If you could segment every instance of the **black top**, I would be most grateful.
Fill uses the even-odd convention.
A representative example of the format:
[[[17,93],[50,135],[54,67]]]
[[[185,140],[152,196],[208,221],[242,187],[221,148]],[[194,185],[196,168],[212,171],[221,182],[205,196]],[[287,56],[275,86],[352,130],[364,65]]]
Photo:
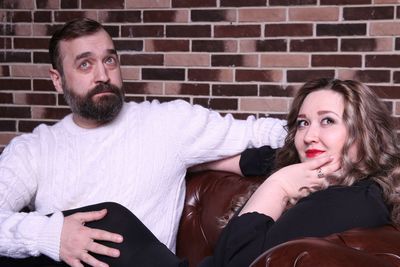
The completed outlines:
[[[390,212],[384,201],[380,187],[370,179],[365,179],[350,186],[332,186],[324,190],[318,191],[303,198],[293,207],[284,212],[276,222],[270,217],[256,212],[244,214],[231,220],[222,232],[213,256],[205,259],[199,266],[247,266],[261,254],[268,249],[283,242],[303,237],[321,237],[358,227],[375,227],[390,223]]]

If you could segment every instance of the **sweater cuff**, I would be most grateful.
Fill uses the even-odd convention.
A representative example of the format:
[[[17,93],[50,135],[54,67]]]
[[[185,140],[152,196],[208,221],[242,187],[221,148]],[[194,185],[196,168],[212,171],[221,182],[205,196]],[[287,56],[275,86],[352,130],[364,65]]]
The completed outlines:
[[[275,121],[268,135],[270,140],[269,141],[271,147],[275,149],[283,146],[287,135],[286,124],[287,126],[287,121],[285,120],[275,119]]]
[[[38,249],[40,253],[45,255],[56,261],[60,261],[59,254],[61,233],[63,225],[64,218],[62,212],[55,212],[44,225],[38,237]]]

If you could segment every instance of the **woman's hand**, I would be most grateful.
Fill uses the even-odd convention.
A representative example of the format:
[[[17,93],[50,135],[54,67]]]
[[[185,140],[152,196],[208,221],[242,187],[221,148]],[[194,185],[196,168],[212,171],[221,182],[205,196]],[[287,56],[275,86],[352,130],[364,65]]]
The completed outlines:
[[[288,201],[292,204],[296,203],[300,199],[308,195],[312,192],[326,188],[329,184],[325,178],[340,168],[339,162],[328,156],[328,157],[315,158],[306,162],[296,164],[285,167],[275,173],[268,178],[269,182],[273,182],[284,191]]]
[[[255,192],[251,197],[242,210],[239,215],[245,213],[254,211],[266,214],[275,220],[279,218],[282,213],[285,209],[288,203],[294,204],[300,199],[308,195],[312,192],[326,188],[329,184],[326,177],[340,168],[340,163],[330,156],[313,159],[302,163],[291,165],[281,169],[270,176]]]
[[[84,225],[84,223],[102,219],[108,211],[104,209],[99,211],[83,212],[76,213],[65,217],[61,235],[60,258],[62,260],[72,267],[84,267],[83,262],[91,266],[100,267],[105,267],[109,265],[96,259],[96,258],[89,254],[89,252],[114,257],[119,257],[120,253],[119,250],[102,245],[96,242],[96,240],[103,240],[117,243],[121,243],[123,239],[121,235],[98,229],[90,228]]]

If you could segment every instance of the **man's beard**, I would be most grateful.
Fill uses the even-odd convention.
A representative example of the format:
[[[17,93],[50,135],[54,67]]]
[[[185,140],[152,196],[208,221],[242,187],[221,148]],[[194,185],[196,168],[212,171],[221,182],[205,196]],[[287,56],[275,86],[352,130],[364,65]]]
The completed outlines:
[[[93,120],[98,122],[105,123],[110,121],[114,119],[119,113],[122,108],[124,99],[124,94],[123,89],[111,84],[102,83],[96,86],[92,89],[85,95],[81,96],[75,93],[64,81],[64,86],[63,90],[64,94],[64,98],[71,108],[72,112],[86,119]],[[104,92],[111,92],[111,94],[107,94],[100,97],[96,101],[92,100],[95,95]]]

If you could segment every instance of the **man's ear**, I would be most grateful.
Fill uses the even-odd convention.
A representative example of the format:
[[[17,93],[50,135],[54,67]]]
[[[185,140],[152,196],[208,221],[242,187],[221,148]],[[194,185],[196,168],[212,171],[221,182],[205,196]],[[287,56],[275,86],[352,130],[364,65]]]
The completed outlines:
[[[63,93],[62,80],[61,74],[60,74],[58,70],[51,68],[49,70],[50,76],[52,80],[53,84],[55,88],[58,93]]]

